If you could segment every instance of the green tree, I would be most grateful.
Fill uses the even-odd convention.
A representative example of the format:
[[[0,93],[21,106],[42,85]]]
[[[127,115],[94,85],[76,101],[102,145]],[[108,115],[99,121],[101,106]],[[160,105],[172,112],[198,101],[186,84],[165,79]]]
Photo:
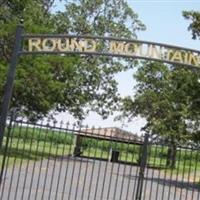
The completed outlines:
[[[121,107],[122,115],[119,117],[126,117],[131,121],[133,117],[139,116],[146,119],[146,124],[143,128],[143,130],[153,135],[157,135],[168,140],[170,145],[167,157],[167,166],[171,167],[175,167],[176,147],[177,142],[185,143],[187,141],[192,141],[199,144],[200,138],[200,99],[198,95],[200,91],[200,85],[199,81],[200,73],[198,69],[197,70],[185,69],[178,66],[171,66],[154,62],[145,62],[138,70],[134,77],[137,81],[136,90],[136,94],[132,97],[125,97],[122,101]],[[192,32],[192,38],[195,39],[200,38],[200,13],[193,11],[184,11],[183,15],[186,19],[191,20],[188,30]]]
[[[23,114],[30,119],[37,119],[48,115],[50,110],[59,111],[68,111],[76,117],[82,119],[89,109],[95,111],[105,117],[115,108],[118,99],[117,88],[117,84],[114,78],[115,74],[127,68],[131,64],[126,61],[122,62],[118,59],[90,56],[91,57],[81,56],[49,56],[26,56],[21,58],[17,68],[16,80],[14,90],[11,107],[17,108],[21,114]],[[10,0],[6,1],[1,1],[0,14],[0,96],[2,96],[6,73],[10,59],[14,38],[14,34],[17,23],[23,18],[26,33],[65,33],[81,35],[86,34],[134,38],[136,37],[136,31],[144,29],[144,25],[139,20],[137,15],[128,5],[125,1],[119,0],[105,1],[101,0],[89,1],[91,0],[66,1],[65,6],[65,11],[52,14],[51,11],[54,1],[50,0]]]
[[[123,112],[122,116],[126,117],[130,120],[134,117],[139,116],[146,119],[146,124],[143,128],[144,131],[153,135],[160,136],[168,141],[170,145],[168,153],[167,165],[170,167],[175,167],[176,149],[177,143],[183,143],[194,140],[194,138],[196,131],[199,126],[200,112],[199,106],[200,102],[198,95],[200,91],[200,84],[198,80],[200,73],[192,70],[168,65],[156,62],[144,62],[142,66],[140,66],[134,77],[137,82],[135,95],[132,97],[127,97],[123,99],[121,110]]]
[[[183,11],[183,15],[185,19],[190,20],[191,22],[188,28],[188,30],[192,32],[192,38],[195,39],[200,38],[200,12],[194,11]]]
[[[184,18],[190,21],[190,26],[189,24],[188,30],[191,31],[192,35],[192,38],[195,39],[200,39],[200,12],[196,11],[183,11],[183,14]],[[194,140],[199,142],[200,140],[200,133],[199,122],[193,123],[191,122],[190,124],[192,128],[191,129],[193,130]],[[199,100],[198,96],[196,96],[195,99],[197,99],[195,103],[196,104],[198,104]]]

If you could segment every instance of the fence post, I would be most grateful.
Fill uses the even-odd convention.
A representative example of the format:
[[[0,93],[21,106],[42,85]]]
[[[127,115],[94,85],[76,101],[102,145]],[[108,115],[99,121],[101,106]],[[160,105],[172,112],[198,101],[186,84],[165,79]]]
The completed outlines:
[[[19,51],[21,50],[21,46],[23,29],[23,25],[18,25],[16,31],[14,47],[11,59],[11,61],[8,72],[3,97],[0,113],[0,149],[1,149],[3,141],[4,131],[5,133],[6,121],[7,117],[9,108],[10,101],[12,96],[12,93],[14,82],[16,70],[16,67],[19,55]]]
[[[139,175],[137,184],[136,197],[135,199],[137,200],[141,200],[142,196],[143,185],[144,179],[144,174],[147,162],[147,154],[148,148],[149,134],[145,134],[145,137],[141,152],[140,163],[139,162],[140,166]]]
[[[10,119],[7,131],[7,135],[5,143],[5,147],[4,151],[2,148],[3,156],[2,163],[0,167],[1,167],[0,170],[1,170],[0,173],[0,188],[1,186],[1,185],[3,177],[4,170],[6,161],[7,154],[9,141],[11,136],[12,125],[15,118],[15,113],[13,113],[15,112],[11,113]]]

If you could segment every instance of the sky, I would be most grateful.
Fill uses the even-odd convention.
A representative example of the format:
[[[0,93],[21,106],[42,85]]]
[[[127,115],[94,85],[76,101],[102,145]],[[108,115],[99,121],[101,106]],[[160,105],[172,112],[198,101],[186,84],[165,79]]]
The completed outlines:
[[[155,42],[165,43],[189,48],[200,50],[200,40],[192,40],[191,36],[191,32],[188,31],[187,28],[189,24],[189,21],[184,19],[182,15],[182,11],[187,10],[187,11],[191,10],[200,11],[200,0],[128,0],[130,7],[138,14],[139,18],[146,26],[146,31],[140,32],[137,33],[138,39],[143,40]],[[141,127],[145,125],[145,121],[139,118],[134,118],[130,123],[114,122],[112,116],[106,120],[102,120],[101,117],[94,113],[90,113],[90,115],[83,122],[83,124],[87,124],[90,126],[113,127],[117,127],[125,129],[134,133],[141,134]],[[129,72],[121,73],[116,76],[119,85],[118,88],[120,93],[124,96],[129,95],[133,95],[134,92],[133,89],[135,82],[132,77],[133,73],[132,71],[127,71]],[[72,117],[65,113],[63,113],[58,115],[56,119],[73,122],[74,120]],[[58,4],[59,0],[57,0],[55,10],[63,10],[63,5],[59,3]]]

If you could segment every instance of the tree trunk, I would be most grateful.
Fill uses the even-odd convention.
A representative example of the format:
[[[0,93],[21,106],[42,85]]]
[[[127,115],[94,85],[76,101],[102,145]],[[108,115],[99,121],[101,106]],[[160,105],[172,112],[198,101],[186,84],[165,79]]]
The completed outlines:
[[[76,135],[75,138],[74,145],[74,149],[73,156],[80,156],[82,152],[81,151],[81,136],[80,135]]]
[[[172,143],[169,147],[168,149],[167,156],[166,166],[173,169],[176,167],[176,157],[177,149],[175,143]]]

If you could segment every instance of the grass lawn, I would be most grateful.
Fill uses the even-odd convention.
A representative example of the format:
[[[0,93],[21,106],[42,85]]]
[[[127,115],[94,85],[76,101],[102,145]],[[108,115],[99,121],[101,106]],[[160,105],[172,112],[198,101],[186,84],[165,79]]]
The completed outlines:
[[[65,155],[72,154],[72,149],[70,145],[58,144],[53,144],[49,142],[39,141],[35,141],[29,142],[31,141],[24,142],[23,139],[13,139],[12,146],[11,145],[7,151],[8,165],[8,166],[12,166],[15,162],[15,164],[22,162],[27,162],[28,160],[33,161],[38,161],[42,159],[42,158],[46,158]],[[3,152],[2,151],[0,157],[1,163],[0,161],[1,164],[3,155],[2,157]]]
[[[6,151],[7,157],[7,161],[8,166],[19,163],[23,162],[27,162],[28,160],[33,161],[41,160],[42,158],[46,158],[58,156],[58,157],[64,155],[72,154],[72,146],[74,138],[73,134],[67,134],[58,131],[47,129],[27,127],[15,127],[11,133],[11,137],[4,136],[3,147],[0,152],[0,165],[2,164],[3,156],[5,151],[6,141],[9,137],[8,147]]]
[[[4,143],[3,147],[0,152],[0,165],[2,165],[3,155],[5,148],[6,140],[8,136],[9,140],[7,154],[7,159],[6,163],[8,166],[29,161],[38,161],[42,159],[53,157],[67,156],[73,154],[74,146],[75,135],[70,132],[62,132],[58,130],[47,129],[36,127],[27,127],[17,126],[12,130],[10,138],[7,134],[4,138]],[[166,171],[166,173],[174,175],[178,174],[179,175],[188,176],[195,173],[200,174],[200,160],[199,151],[179,150],[177,151],[177,155],[176,168],[172,170],[170,169],[166,169],[166,163],[167,147],[159,146],[152,146],[148,153],[148,159],[147,164],[152,167]],[[119,156],[119,160],[125,162],[134,163],[138,163],[139,158],[140,146],[133,144],[127,144],[116,142],[106,141],[94,139],[83,138],[81,145],[83,156],[97,158],[110,159],[110,149],[112,149],[120,152]]]

